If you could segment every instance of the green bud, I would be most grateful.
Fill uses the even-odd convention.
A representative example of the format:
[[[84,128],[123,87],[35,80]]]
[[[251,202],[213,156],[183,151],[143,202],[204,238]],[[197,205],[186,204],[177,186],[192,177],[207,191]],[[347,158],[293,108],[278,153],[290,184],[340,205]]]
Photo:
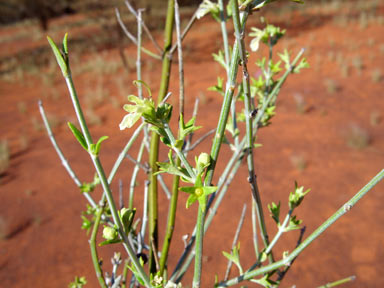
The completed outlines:
[[[208,166],[210,163],[210,155],[207,153],[201,153],[198,158],[198,165],[200,165],[204,167]]]
[[[104,226],[103,233],[103,238],[107,240],[114,240],[118,237],[118,233],[117,233],[116,229],[113,228],[108,226]]]

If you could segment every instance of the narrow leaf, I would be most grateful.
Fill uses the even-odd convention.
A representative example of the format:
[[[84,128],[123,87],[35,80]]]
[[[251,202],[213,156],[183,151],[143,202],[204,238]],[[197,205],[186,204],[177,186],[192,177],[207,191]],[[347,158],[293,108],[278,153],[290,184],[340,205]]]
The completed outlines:
[[[48,36],[47,35],[47,39],[52,49],[57,61],[60,68],[64,77],[68,77],[68,68],[66,63],[59,49],[53,40]]]
[[[70,122],[67,123],[70,129],[75,137],[81,145],[87,152],[88,150],[88,146],[86,142],[85,138],[80,130],[77,129],[75,125],[74,125]]]
[[[100,150],[101,143],[109,138],[108,136],[102,136],[98,141],[96,144],[95,148],[95,152],[94,150],[93,153],[94,155],[98,155]]]

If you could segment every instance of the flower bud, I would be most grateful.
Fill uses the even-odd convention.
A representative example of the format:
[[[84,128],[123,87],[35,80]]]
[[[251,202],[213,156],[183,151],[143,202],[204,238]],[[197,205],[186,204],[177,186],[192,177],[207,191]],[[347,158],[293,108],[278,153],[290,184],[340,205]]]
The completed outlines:
[[[103,238],[105,238],[107,240],[114,240],[116,239],[118,235],[117,231],[113,228],[108,226],[105,226],[103,230]]]
[[[198,165],[199,165],[203,167],[204,167],[210,164],[210,155],[207,153],[201,153],[198,158]]]

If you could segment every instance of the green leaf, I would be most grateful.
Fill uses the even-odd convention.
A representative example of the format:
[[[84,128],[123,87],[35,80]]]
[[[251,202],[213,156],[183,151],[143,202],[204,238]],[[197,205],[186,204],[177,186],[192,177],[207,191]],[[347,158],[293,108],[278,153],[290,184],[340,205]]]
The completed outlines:
[[[303,58],[299,63],[299,64],[296,65],[293,70],[293,73],[300,73],[301,69],[305,68],[309,68],[309,64],[306,59],[307,58]]]
[[[85,277],[83,276],[81,277],[75,276],[75,280],[68,285],[69,288],[82,288],[83,286],[83,285],[87,284],[87,281]]]
[[[91,145],[91,149],[90,149],[92,154],[96,156],[98,156],[100,149],[101,143],[109,138],[108,136],[102,136],[95,145],[93,144]]]
[[[63,40],[63,51],[65,55],[68,55],[68,33],[65,33]]]
[[[120,239],[116,239],[112,240],[106,240],[100,243],[99,242],[99,246],[103,246],[113,244],[121,243],[124,242]]]
[[[187,200],[186,204],[186,208],[189,208],[198,198],[194,193],[192,195],[191,193]]]
[[[77,127],[70,122],[69,122],[67,123],[70,129],[75,137],[81,145],[87,152],[88,150],[88,146],[87,144],[84,136],[80,130],[76,128]]]
[[[250,280],[250,281],[258,284],[263,286],[267,288],[272,287],[274,285],[278,284],[278,283],[268,278],[272,275],[266,274],[268,275],[266,275],[262,278],[258,279],[254,279]]]
[[[292,210],[299,206],[307,193],[309,193],[310,189],[307,189],[305,192],[303,186],[299,187],[298,186],[296,181],[295,184],[295,191],[291,192],[289,196],[289,206],[291,210]]]
[[[240,274],[244,273],[243,272],[242,265],[241,267],[240,260],[240,243],[238,243],[238,245],[234,247],[231,254],[227,253],[228,252],[222,251],[222,252],[225,257],[232,262],[238,267]]]
[[[61,70],[64,77],[68,77],[69,73],[68,72],[68,68],[65,59],[64,59],[62,54],[57,46],[53,40],[48,36],[47,35],[47,39],[55,56],[59,66]]]
[[[195,118],[196,117],[192,117],[185,125],[184,122],[184,118],[182,114],[180,114],[179,121],[179,131],[180,135],[179,139],[182,140],[183,140],[187,137],[186,136],[201,128],[203,126],[194,126]]]
[[[284,229],[284,232],[286,232],[299,229],[301,228],[300,225],[302,222],[302,220],[296,219],[296,216],[292,216],[290,219],[288,226]]]
[[[135,207],[134,209],[122,208],[121,211],[119,211],[120,218],[124,227],[126,234],[127,232],[128,234],[131,229],[133,221],[135,216],[136,211]]]
[[[199,6],[196,12],[196,17],[197,19],[201,19],[204,16],[209,13],[211,13],[213,17],[217,20],[219,20],[219,14],[220,12],[219,5],[208,0],[204,0]]]
[[[277,223],[275,224],[280,224],[280,219],[279,221],[280,213],[280,201],[277,205],[273,202],[270,204],[268,204],[268,208],[271,214],[272,219]]]

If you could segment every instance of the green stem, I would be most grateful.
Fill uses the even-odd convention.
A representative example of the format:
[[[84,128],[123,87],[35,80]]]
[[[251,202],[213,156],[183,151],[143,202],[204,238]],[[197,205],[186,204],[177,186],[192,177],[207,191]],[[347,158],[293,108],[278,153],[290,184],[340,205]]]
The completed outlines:
[[[117,211],[115,202],[106,176],[103,168],[101,164],[98,156],[91,153],[89,153],[90,156],[97,172],[103,188],[104,194],[106,196],[111,212],[113,220],[118,229],[120,236],[123,241],[123,245],[125,248],[138,273],[143,280],[147,287],[151,287],[150,281],[148,277],[140,264],[135,252],[128,239],[123,226],[121,222]],[[88,147],[90,147],[92,143],[92,139],[84,117],[74,85],[70,74],[65,78],[70,94],[71,98],[81,129],[86,141]]]
[[[256,135],[258,128],[258,124],[262,118],[270,101],[277,95],[281,87],[290,73],[292,72],[296,64],[304,52],[303,48],[295,58],[292,62],[292,68],[286,71],[282,77],[278,81],[276,85],[269,95],[261,109],[259,109],[258,113],[254,121],[254,135]],[[173,273],[172,272],[171,280],[179,282],[188,268],[192,260],[193,256],[191,253],[191,251],[193,244],[196,239],[196,227],[189,242],[187,246],[179,260]],[[244,154],[244,147],[246,143],[246,137],[244,137],[233,154],[224,171],[221,177],[220,177],[218,185],[220,190],[220,186],[226,178],[229,172],[234,169],[233,164],[234,166],[235,161],[242,158]],[[220,192],[214,195],[219,195],[217,200],[214,205],[214,206],[210,211],[205,223],[205,231],[206,231],[218,209],[225,194]],[[240,165],[240,163],[236,161],[236,165]],[[237,166],[236,170],[239,168]]]
[[[224,282],[219,283],[217,287],[226,287],[237,284],[242,281],[251,279],[255,277],[275,270],[285,265],[287,265],[295,258],[310,244],[324,232],[328,228],[342,216],[346,213],[368,192],[379,182],[384,178],[384,168],[374,177],[357,193],[338,210],[329,218],[321,225],[309,236],[294,250],[285,258],[272,264],[262,267],[258,269],[246,272],[238,277],[229,280]]]
[[[92,232],[91,237],[89,241],[90,245],[92,260],[96,274],[97,277],[99,281],[101,287],[106,288],[107,288],[101,267],[100,268],[100,263],[96,246],[96,240],[97,234],[100,224],[102,215],[104,211],[103,207],[99,207],[97,210],[95,222],[94,223]]]
[[[177,205],[179,189],[179,184],[180,178],[178,175],[174,175],[173,179],[172,190],[172,195],[168,215],[166,233],[164,238],[160,261],[160,275],[164,275],[167,263],[169,249],[172,238],[175,225]],[[177,41],[178,54],[179,70],[179,84],[180,88],[179,93],[179,114],[184,115],[184,71],[183,66],[182,43],[180,28],[180,23],[179,6],[177,0],[175,2],[175,21]],[[177,167],[181,165],[181,160],[179,157],[176,161],[176,165]]]
[[[227,84],[226,91],[220,114],[218,125],[211,150],[211,165],[208,167],[205,179],[205,185],[211,185],[215,167],[218,159],[219,153],[224,135],[226,123],[227,123],[229,113],[236,82],[237,72],[238,72],[239,50],[238,42],[236,41],[234,45],[230,71],[230,79],[228,79]],[[195,266],[193,282],[193,287],[200,287],[202,264],[203,245],[204,225],[205,212],[199,205],[199,209],[197,219],[195,257]],[[242,19],[242,27],[244,27],[248,14],[248,13],[244,11]]]
[[[124,268],[123,268],[121,284],[121,288],[126,288],[127,286],[127,277],[129,269],[128,266],[128,260],[125,260],[124,263]]]
[[[196,178],[196,174],[183,153],[177,146],[176,148],[176,141],[172,132],[170,129],[168,124],[166,123],[164,123],[164,129],[171,143],[172,148],[175,152],[178,157],[178,159],[180,159],[182,163],[185,167],[189,175],[192,180],[192,182],[194,182]]]
[[[252,125],[252,117],[251,110],[252,108],[250,90],[249,75],[247,67],[247,59],[244,41],[244,30],[240,26],[240,18],[237,0],[234,0],[232,5],[233,15],[233,21],[235,29],[235,34],[237,42],[239,46],[240,55],[243,71],[243,78],[244,100],[246,123],[246,144],[245,148],[247,151],[248,181],[251,185],[251,189],[254,200],[257,204],[256,209],[258,220],[263,241],[265,247],[269,247],[269,239],[266,227],[260,194],[257,183],[257,179],[255,173],[254,164],[253,149],[254,141]],[[270,263],[274,262],[273,256],[272,252],[268,255]]]
[[[78,187],[81,188],[82,184],[68,162],[57,143],[53,133],[51,129],[41,100],[38,101],[39,109],[41,115],[50,140],[54,148],[60,159],[62,164],[67,171],[70,176]],[[86,199],[87,199],[91,206],[95,208],[97,206],[91,195],[87,192],[83,193],[82,193]]]
[[[172,191],[172,196],[170,201],[170,205],[168,215],[166,232],[163,244],[160,261],[160,275],[163,275],[166,265],[168,257],[169,248],[175,226],[176,214],[178,195],[179,181],[180,177],[178,176],[174,176],[173,180]],[[180,165],[181,162],[179,158],[176,161],[176,165]]]
[[[150,169],[150,173],[149,177],[150,181],[149,194],[149,241],[150,245],[149,258],[149,269],[150,273],[155,273],[156,271],[152,246],[158,249],[158,211],[157,207],[158,191],[157,178],[155,174],[158,170],[156,162],[158,161],[159,145],[159,134],[152,132],[149,161]],[[167,93],[169,84],[171,67],[171,56],[170,51],[172,43],[172,35],[174,19],[174,0],[168,0],[168,6],[164,38],[165,39],[162,66],[162,73],[160,87],[157,101],[159,105]],[[150,244],[154,241],[154,245]]]

